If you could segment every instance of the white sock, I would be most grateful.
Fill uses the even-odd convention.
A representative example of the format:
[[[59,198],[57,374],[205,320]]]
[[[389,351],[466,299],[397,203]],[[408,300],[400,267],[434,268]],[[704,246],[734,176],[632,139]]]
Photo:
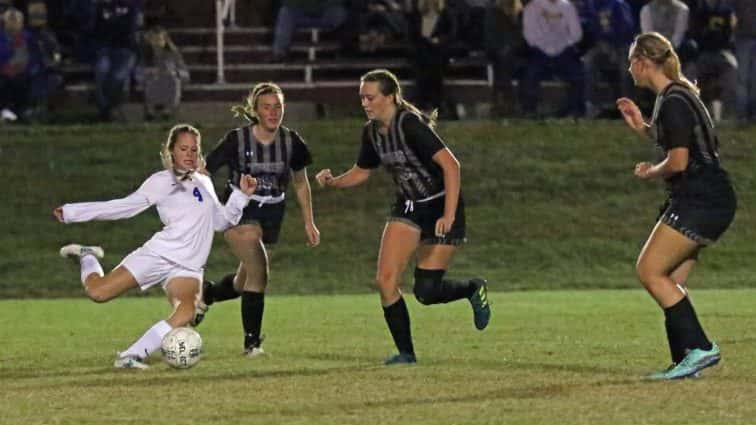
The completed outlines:
[[[104,274],[103,270],[97,259],[94,255],[87,255],[80,257],[81,275],[81,280],[84,285],[86,285],[86,279],[90,274],[95,273],[102,277]]]
[[[163,320],[156,323],[125,351],[120,353],[120,357],[135,356],[141,359],[146,359],[151,354],[160,348],[163,337],[173,329],[165,320]]]

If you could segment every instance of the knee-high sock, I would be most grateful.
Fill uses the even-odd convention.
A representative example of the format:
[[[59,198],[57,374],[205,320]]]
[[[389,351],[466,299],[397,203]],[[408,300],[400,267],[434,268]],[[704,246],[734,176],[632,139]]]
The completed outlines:
[[[385,319],[395,344],[400,353],[410,354],[414,355],[414,350],[411,333],[411,326],[410,319],[407,307],[403,297],[400,297],[398,301],[391,305],[383,307]]]
[[[120,354],[123,357],[130,355],[136,356],[141,359],[145,359],[151,354],[160,348],[163,337],[172,330],[172,326],[163,320],[156,323],[125,351]]]
[[[676,304],[664,310],[665,317],[669,323],[669,331],[673,336],[670,341],[676,341],[677,351],[681,351],[684,357],[685,350],[698,348],[706,350],[711,349],[711,342],[707,337],[698,319],[694,309],[687,296]]]
[[[245,336],[245,348],[252,346],[258,346],[261,338],[261,326],[263,318],[264,308],[264,300],[265,294],[261,292],[244,291],[242,294],[241,310],[242,320]]]
[[[86,279],[90,274],[95,273],[102,277],[104,274],[103,270],[97,258],[93,255],[86,255],[81,257],[80,256],[81,278],[82,284],[86,285]]]
[[[217,301],[223,301],[236,298],[241,295],[234,287],[235,274],[232,273],[225,276],[218,282],[206,288],[204,295],[203,293],[204,302],[208,305],[210,305]]]

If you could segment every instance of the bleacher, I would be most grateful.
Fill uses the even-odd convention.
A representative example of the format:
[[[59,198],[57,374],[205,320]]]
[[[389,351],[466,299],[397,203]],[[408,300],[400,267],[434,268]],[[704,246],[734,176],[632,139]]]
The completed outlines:
[[[412,65],[407,57],[406,46],[395,45],[385,46],[369,56],[349,57],[344,56],[334,34],[325,34],[316,29],[305,29],[298,31],[291,49],[291,57],[284,63],[264,63],[264,58],[271,55],[272,27],[229,28],[224,31],[224,70],[223,81],[219,83],[215,28],[174,28],[169,30],[173,41],[179,46],[191,74],[192,82],[184,87],[183,102],[237,102],[256,81],[274,81],[283,87],[288,101],[333,105],[357,105],[357,94],[360,75],[374,68],[389,68],[398,75],[410,96],[414,85]],[[457,102],[472,104],[488,100],[492,82],[490,69],[483,55],[473,55],[467,58],[453,62],[450,66],[447,83],[450,93]],[[70,65],[65,68],[68,94],[72,97],[81,100],[86,99],[92,87],[92,70],[87,65]],[[136,103],[141,97],[136,87],[132,92],[131,101]]]

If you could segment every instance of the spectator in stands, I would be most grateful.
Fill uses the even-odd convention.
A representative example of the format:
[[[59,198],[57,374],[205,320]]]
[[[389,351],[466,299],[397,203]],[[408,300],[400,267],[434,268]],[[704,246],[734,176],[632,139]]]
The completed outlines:
[[[583,36],[578,44],[578,50],[583,54],[592,48],[595,44],[598,31],[598,19],[596,5],[596,0],[570,0],[575,7],[579,18]]]
[[[517,109],[512,80],[516,71],[522,62],[523,48],[525,44],[522,34],[522,0],[496,0],[487,8],[484,22],[486,51],[493,66],[494,80],[494,86],[492,104],[492,114],[498,117],[511,116],[516,114]]]
[[[536,115],[541,82],[550,72],[564,79],[569,84],[566,105],[558,114],[582,117],[585,112],[584,67],[576,47],[582,37],[582,31],[576,9],[568,0],[533,0],[525,6],[523,14],[523,35],[530,48],[528,63],[521,84],[521,103],[524,114]]]
[[[0,0],[0,14],[4,13],[5,11],[11,7],[12,7],[12,1],[10,0]],[[0,24],[0,29],[2,26],[2,24]]]
[[[32,41],[31,51],[33,60],[36,64],[34,71],[31,76],[30,101],[33,108],[32,112],[35,119],[45,119],[48,111],[48,99],[60,90],[63,83],[63,78],[60,68],[62,56],[61,48],[55,33],[49,28],[48,23],[47,7],[45,2],[41,0],[33,0],[28,3],[28,11],[29,23],[28,28],[32,35]]]
[[[138,0],[101,0],[97,2],[94,29],[90,37],[96,42],[97,48],[94,68],[95,80],[95,99],[100,112],[100,118],[104,121],[111,121],[117,119],[121,121],[126,120],[120,107],[127,97],[131,75],[136,62],[137,52],[137,31],[139,27],[141,16],[141,10]]]
[[[24,119],[29,103],[29,89],[31,81],[31,72],[34,66],[31,56],[31,50],[33,42],[31,33],[24,28],[24,16],[19,10],[10,7],[2,15],[2,27],[0,31],[0,120],[5,121],[15,121],[19,119]]]
[[[626,72],[628,65],[626,53],[634,37],[634,23],[629,5],[623,0],[596,0],[595,4],[598,22],[594,46],[584,55],[584,61],[586,68],[586,84],[587,112],[589,116],[595,116],[608,108],[600,95],[602,91],[597,89],[597,84],[603,75],[605,76],[611,90],[611,104],[611,109],[614,110],[614,99],[629,96],[629,86]]]
[[[685,37],[689,27],[689,21],[690,11],[688,6],[683,2],[679,0],[652,0],[641,9],[640,18],[640,29],[642,33],[651,32],[658,32],[673,43],[685,70],[688,63],[694,60],[697,53],[695,43]]]
[[[402,4],[397,0],[353,0],[351,5],[355,8],[356,17],[360,53],[372,53],[390,41],[403,42],[407,40],[408,32],[406,14]]]
[[[728,4],[733,8],[737,19],[737,24],[735,32],[735,47],[738,66],[738,84],[737,97],[738,119],[751,121],[756,120],[756,7],[753,0],[728,0]]]
[[[275,24],[272,55],[267,61],[274,62],[280,62],[287,59],[294,34],[297,29],[310,27],[331,30],[341,27],[347,19],[347,10],[342,0],[282,0]]]
[[[733,33],[736,21],[734,11],[721,0],[698,0],[691,17],[691,35],[698,46],[699,52],[695,68],[695,74],[701,86],[701,99],[708,105],[715,123],[721,121],[723,114],[723,105],[727,105],[727,110],[734,110],[738,66],[733,49]]]
[[[165,29],[159,26],[152,28],[145,33],[140,67],[144,78],[144,101],[145,119],[149,121],[157,118],[159,113],[164,120],[173,117],[180,103],[182,88],[182,83],[189,83],[190,75],[179,50],[173,42]]]
[[[419,0],[410,17],[410,29],[413,47],[411,51],[411,58],[415,65],[416,83],[415,98],[420,108],[427,110],[437,109],[441,117],[448,119],[454,119],[459,118],[455,103],[448,95],[444,86],[444,79],[451,57],[465,50],[462,34],[462,26],[465,20],[465,6],[463,0]]]

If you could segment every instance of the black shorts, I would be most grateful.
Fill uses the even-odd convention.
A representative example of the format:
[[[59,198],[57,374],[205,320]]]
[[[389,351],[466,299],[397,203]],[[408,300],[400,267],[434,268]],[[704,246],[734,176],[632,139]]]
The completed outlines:
[[[734,198],[713,204],[695,200],[677,199],[668,200],[661,208],[658,219],[681,233],[690,239],[702,245],[708,245],[718,240],[733,221],[736,205]]]
[[[273,204],[263,204],[261,207],[257,201],[251,200],[247,207],[243,211],[242,217],[239,224],[255,224],[261,227],[263,234],[263,243],[267,245],[277,244],[285,211],[285,202],[281,202]]]
[[[427,244],[460,245],[466,241],[466,229],[464,207],[464,201],[460,195],[456,211],[455,220],[450,231],[442,237],[437,237],[435,234],[436,221],[443,216],[445,199],[445,195],[425,202],[414,202],[410,205],[406,200],[398,199],[392,206],[389,221],[401,221],[421,230],[420,239],[422,243]]]

